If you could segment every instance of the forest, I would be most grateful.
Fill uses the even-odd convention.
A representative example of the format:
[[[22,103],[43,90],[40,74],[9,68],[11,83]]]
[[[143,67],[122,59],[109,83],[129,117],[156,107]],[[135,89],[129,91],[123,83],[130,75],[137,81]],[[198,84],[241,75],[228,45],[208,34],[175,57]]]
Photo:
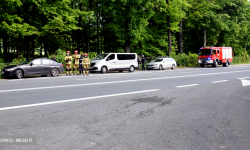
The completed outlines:
[[[165,56],[181,54],[197,54],[200,47],[219,46],[229,46],[233,48],[233,56],[249,58],[250,49],[249,45],[250,21],[250,2],[247,0],[0,0],[0,61],[5,62],[11,62],[15,57],[17,60],[21,57],[27,58],[48,57],[53,54],[58,50],[64,52],[77,50],[81,53],[85,52],[89,53],[122,52],[132,52],[149,57]]]

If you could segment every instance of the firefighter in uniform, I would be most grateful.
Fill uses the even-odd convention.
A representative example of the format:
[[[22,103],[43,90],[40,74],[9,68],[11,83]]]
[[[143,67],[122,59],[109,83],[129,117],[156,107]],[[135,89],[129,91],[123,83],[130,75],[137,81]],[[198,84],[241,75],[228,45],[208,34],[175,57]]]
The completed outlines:
[[[83,57],[84,55],[82,62],[84,70],[83,69],[83,74],[84,76],[86,71],[86,75],[89,75],[89,71],[90,61],[88,57],[87,53],[84,53]]]
[[[71,75],[71,66],[72,56],[70,56],[70,52],[68,51],[67,50],[67,54],[64,59],[65,60],[66,68],[66,75],[69,75],[67,74]]]
[[[78,55],[78,51],[77,50],[73,51],[76,53],[73,55],[74,60],[73,63],[74,67],[73,65],[73,75],[77,74],[78,76],[79,74],[79,63],[80,55]]]

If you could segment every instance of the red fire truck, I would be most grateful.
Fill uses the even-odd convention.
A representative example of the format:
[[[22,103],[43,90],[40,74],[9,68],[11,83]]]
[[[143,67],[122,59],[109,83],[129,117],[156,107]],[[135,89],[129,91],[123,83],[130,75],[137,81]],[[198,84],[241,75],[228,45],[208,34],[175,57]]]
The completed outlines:
[[[230,65],[232,61],[232,48],[230,47],[203,47],[199,49],[199,55],[198,62],[202,68],[203,67],[206,65],[212,65],[213,67],[217,67],[217,66],[222,64],[224,68],[225,67],[229,67],[227,66]]]

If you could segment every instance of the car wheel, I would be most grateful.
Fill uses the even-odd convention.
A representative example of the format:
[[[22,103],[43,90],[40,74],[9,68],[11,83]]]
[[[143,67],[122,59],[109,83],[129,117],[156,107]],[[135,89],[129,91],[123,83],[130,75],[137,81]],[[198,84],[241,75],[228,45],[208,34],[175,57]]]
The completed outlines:
[[[16,70],[15,72],[15,76],[17,79],[21,79],[23,77],[23,73],[22,70]]]
[[[199,66],[203,67],[206,65],[202,64]]]
[[[54,68],[53,68],[51,72],[51,76],[55,76],[53,77],[58,76],[58,69]]]
[[[173,64],[171,69],[174,70],[175,69],[175,65]]]
[[[101,73],[106,73],[107,71],[107,69],[104,65],[101,69]]]
[[[161,64],[159,67],[159,70],[163,70],[163,68]]]
[[[131,66],[130,65],[129,72],[134,72],[134,68],[135,67]]]

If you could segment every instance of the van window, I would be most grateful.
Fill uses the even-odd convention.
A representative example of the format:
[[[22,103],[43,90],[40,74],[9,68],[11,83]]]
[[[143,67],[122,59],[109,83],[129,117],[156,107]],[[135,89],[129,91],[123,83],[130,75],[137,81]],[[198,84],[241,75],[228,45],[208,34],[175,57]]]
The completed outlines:
[[[135,54],[126,54],[127,56],[127,60],[131,60],[135,59]]]
[[[111,60],[115,59],[115,54],[111,54],[108,58]]]
[[[117,54],[117,59],[120,60],[126,60],[126,54]]]
[[[217,54],[219,54],[219,50],[217,50]]]

